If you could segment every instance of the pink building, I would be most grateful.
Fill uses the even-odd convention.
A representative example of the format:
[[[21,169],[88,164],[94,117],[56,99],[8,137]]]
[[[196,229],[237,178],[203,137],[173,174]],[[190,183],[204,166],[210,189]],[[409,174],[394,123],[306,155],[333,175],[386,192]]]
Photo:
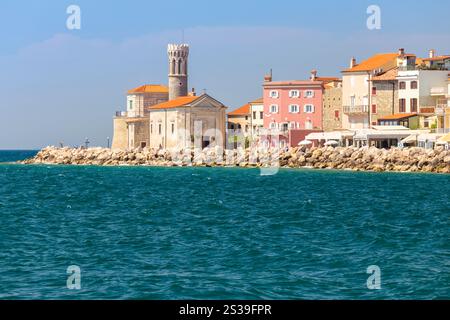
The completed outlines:
[[[263,86],[264,116],[264,128],[268,129],[272,132],[288,133],[291,130],[322,130],[323,126],[322,124],[323,112],[322,103],[323,105],[323,81],[316,77],[316,73],[314,71],[310,80],[298,81],[272,81],[271,76],[266,76]]]

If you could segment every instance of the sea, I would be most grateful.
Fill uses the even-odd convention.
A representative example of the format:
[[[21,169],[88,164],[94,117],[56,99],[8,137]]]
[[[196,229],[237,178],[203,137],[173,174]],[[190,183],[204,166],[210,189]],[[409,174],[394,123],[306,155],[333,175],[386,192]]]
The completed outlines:
[[[288,300],[321,299],[381,300],[386,299],[450,299],[450,175],[403,173],[369,173],[327,170],[281,169],[275,175],[262,175],[258,169],[232,168],[182,168],[22,165],[13,162],[33,156],[37,151],[0,151],[0,299],[279,299]]]

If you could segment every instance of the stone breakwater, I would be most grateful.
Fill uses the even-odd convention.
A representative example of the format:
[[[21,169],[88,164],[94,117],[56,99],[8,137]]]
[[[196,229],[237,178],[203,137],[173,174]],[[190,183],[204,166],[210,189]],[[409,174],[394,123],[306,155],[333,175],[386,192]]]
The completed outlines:
[[[202,150],[185,150],[177,151],[141,149],[129,150],[114,150],[103,148],[80,149],[47,147],[43,149],[34,157],[21,162],[25,164],[48,164],[122,166],[126,165],[139,166],[209,166],[213,167],[226,166],[253,167],[264,167],[277,166],[287,168],[310,168],[384,172],[382,171],[450,173],[450,151],[439,148],[432,150],[420,148],[389,149],[342,147],[328,147],[307,149],[303,148],[294,148],[277,152],[273,150],[245,150],[241,149],[233,150],[223,150],[219,148],[209,148]]]

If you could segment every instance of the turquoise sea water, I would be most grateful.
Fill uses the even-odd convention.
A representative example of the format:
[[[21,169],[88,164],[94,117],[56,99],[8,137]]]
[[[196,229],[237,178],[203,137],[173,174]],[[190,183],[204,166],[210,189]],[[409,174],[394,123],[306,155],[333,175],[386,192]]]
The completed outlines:
[[[294,299],[450,299],[450,201],[450,175],[363,173],[328,171],[282,170],[275,176],[260,176],[258,170],[225,168],[78,167],[74,166],[26,166],[0,163],[0,299]],[[81,290],[68,290],[66,268],[74,264],[81,268]],[[381,290],[368,290],[366,268],[377,264],[381,270]],[[0,161],[18,160],[24,155],[0,153]]]

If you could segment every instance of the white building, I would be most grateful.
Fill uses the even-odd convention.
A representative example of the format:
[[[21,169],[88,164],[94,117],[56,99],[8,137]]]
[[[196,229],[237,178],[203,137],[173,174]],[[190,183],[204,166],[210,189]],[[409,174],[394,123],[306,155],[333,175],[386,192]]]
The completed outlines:
[[[251,130],[252,136],[257,136],[260,132],[261,130],[264,126],[264,107],[263,98],[261,98],[248,103],[250,104],[251,126]]]

